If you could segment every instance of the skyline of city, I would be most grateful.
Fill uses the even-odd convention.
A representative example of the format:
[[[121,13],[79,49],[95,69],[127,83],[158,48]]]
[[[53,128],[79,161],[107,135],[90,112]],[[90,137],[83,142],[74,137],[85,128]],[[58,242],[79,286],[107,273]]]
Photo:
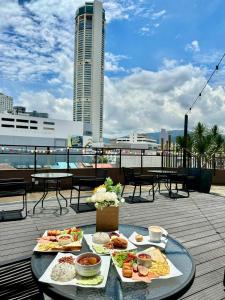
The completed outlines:
[[[107,23],[106,38],[104,132],[104,136],[122,136],[132,131],[149,132],[164,127],[168,129],[182,129],[184,114],[224,51],[223,31],[224,21],[222,12],[225,5],[222,1],[215,1],[206,6],[199,0],[190,3],[186,0],[182,1],[177,5],[174,0],[167,4],[162,1],[130,1],[117,0],[113,1],[104,1]],[[0,10],[1,18],[7,15],[0,27],[0,51],[1,55],[0,64],[0,91],[14,97],[16,105],[25,105],[29,110],[46,111],[54,118],[72,119],[73,57],[74,16],[76,10],[84,1],[68,1],[63,3],[57,0],[54,5],[47,1],[40,0],[32,1],[24,1],[0,1]],[[225,111],[224,68],[224,63],[212,82],[191,114],[189,124],[191,128],[199,120],[208,124],[219,124],[224,131],[223,118],[223,111]]]

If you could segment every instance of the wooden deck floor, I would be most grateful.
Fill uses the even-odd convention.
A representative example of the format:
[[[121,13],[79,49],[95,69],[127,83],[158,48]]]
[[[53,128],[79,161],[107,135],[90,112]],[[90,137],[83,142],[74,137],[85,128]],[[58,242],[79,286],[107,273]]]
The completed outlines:
[[[197,265],[196,277],[191,288],[182,298],[188,300],[214,300],[225,299],[225,291],[222,283],[225,265],[225,198],[216,195],[210,194],[191,193],[190,198],[173,200],[158,194],[154,203],[131,204],[124,204],[120,210],[120,219],[121,223],[134,224],[148,227],[147,226],[151,224],[158,224],[166,228],[173,237],[177,239],[185,245],[193,256]],[[70,208],[63,210],[63,215],[59,216],[56,207],[57,203],[53,200],[45,203],[47,209],[34,215],[30,214],[29,217],[22,221],[0,223],[0,249],[1,251],[0,264],[9,260],[32,254],[32,250],[35,244],[35,239],[42,234],[45,229],[52,228],[62,228],[70,226],[78,226],[95,223],[95,212],[77,214]],[[29,209],[33,208],[33,203],[29,200]],[[10,208],[9,204],[4,208]]]

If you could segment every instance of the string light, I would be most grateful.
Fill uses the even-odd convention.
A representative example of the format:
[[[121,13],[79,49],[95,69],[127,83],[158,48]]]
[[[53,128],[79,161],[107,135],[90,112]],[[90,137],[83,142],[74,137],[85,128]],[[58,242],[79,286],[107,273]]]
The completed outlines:
[[[187,111],[187,115],[189,111],[190,113],[193,107],[201,96],[202,96],[202,94],[208,84],[212,78],[214,76],[215,72],[219,70],[219,67],[223,60],[225,56],[225,53],[224,53],[221,58],[220,60],[211,74],[201,90],[198,95],[194,100],[192,104]]]

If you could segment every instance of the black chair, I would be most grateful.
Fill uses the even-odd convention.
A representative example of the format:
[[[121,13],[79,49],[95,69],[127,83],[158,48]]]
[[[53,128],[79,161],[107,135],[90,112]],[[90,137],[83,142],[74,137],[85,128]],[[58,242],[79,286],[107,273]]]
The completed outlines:
[[[79,213],[80,207],[80,195],[82,191],[91,191],[95,188],[104,183],[107,176],[107,170],[103,169],[96,169],[95,174],[95,176],[73,176],[72,181],[72,185],[70,199],[70,204],[72,204],[73,194],[73,190],[76,190],[78,194],[77,197],[77,210]]]
[[[189,191],[187,183],[188,183],[188,176],[184,173],[177,173],[175,174],[171,174],[168,176],[169,180],[169,197],[175,199],[179,197],[180,198],[188,198],[189,196]],[[186,193],[186,196],[182,195],[179,194],[179,191],[182,191]],[[173,192],[174,189],[173,189],[172,185],[176,185],[175,186],[176,193]],[[180,189],[178,186],[178,185],[182,187]]]
[[[33,278],[31,268],[31,261],[30,257],[20,259],[0,266],[0,299],[5,300],[44,300],[43,294],[38,287],[36,282]]]
[[[135,186],[134,187],[134,188],[132,196],[132,201],[134,201],[135,191],[136,193],[136,187],[139,186],[140,190],[139,196],[141,196],[141,187],[144,186],[151,186],[151,189],[149,190],[149,194],[151,190],[152,191],[153,197],[153,202],[155,199],[155,192],[154,188],[155,180],[155,176],[153,175],[143,175],[139,173],[135,172],[135,170],[131,168],[123,168],[124,179],[124,183],[121,195],[122,197],[126,186],[129,185]]]
[[[9,221],[23,219],[27,217],[27,197],[26,199],[27,193],[27,184],[24,180],[23,178],[11,178],[7,179],[1,179],[0,182],[0,198],[9,197],[22,196],[22,208],[20,209],[7,210],[2,210],[0,216],[1,214],[1,221]],[[24,215],[21,213],[25,213]]]

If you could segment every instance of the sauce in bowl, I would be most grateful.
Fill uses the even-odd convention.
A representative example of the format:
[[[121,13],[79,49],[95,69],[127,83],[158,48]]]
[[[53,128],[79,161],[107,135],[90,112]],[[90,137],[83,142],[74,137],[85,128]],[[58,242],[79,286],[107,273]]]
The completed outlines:
[[[81,265],[87,265],[85,266],[89,265],[93,265],[97,264],[100,260],[99,261],[98,257],[94,256],[88,256],[80,258],[77,262]]]

